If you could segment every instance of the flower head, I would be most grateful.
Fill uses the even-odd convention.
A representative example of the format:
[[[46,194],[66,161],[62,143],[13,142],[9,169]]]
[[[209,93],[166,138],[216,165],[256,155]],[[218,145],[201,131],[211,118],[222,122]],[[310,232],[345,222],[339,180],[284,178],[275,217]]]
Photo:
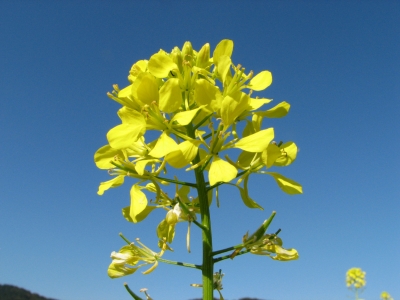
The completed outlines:
[[[346,284],[349,289],[353,289],[357,290],[363,288],[366,284],[366,280],[365,278],[366,272],[362,271],[362,269],[360,268],[352,268],[347,271],[346,276]]]

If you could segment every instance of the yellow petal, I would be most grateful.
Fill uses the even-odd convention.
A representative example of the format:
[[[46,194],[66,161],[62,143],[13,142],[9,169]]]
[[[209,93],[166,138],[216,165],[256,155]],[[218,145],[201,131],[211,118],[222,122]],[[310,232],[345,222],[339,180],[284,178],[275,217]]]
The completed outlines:
[[[267,148],[267,149],[262,152],[262,160],[264,164],[268,168],[270,168],[278,158],[282,156],[282,154],[281,150],[277,145],[273,144],[269,144]]]
[[[275,166],[287,166],[291,164],[296,159],[298,151],[298,149],[295,143],[293,142],[287,142],[280,146],[284,155],[280,156],[274,163]]]
[[[114,167],[114,165],[110,163],[116,155],[121,157],[122,159],[124,156],[121,150],[114,149],[109,146],[110,145],[105,145],[97,150],[94,155],[94,161],[96,165],[99,169],[109,169]]]
[[[259,115],[263,117],[272,118],[281,118],[285,116],[286,116],[290,109],[290,104],[285,101],[282,102],[278,104],[274,107],[266,111],[262,112],[256,112],[255,114]]]
[[[139,122],[135,124],[122,124],[118,125],[110,130],[107,134],[107,139],[111,147],[115,149],[123,149],[128,147],[138,140],[145,132],[146,127],[145,123]]]
[[[107,190],[110,188],[118,187],[124,183],[124,175],[119,175],[114,178],[110,180],[105,182],[101,182],[97,193],[98,195],[102,195],[105,193],[103,192]]]
[[[235,148],[239,148],[248,152],[261,152],[266,149],[274,137],[274,129],[272,128],[267,128],[269,129],[262,130],[255,133],[247,136],[239,140],[234,146]]]
[[[129,214],[135,224],[136,223],[138,222],[137,216],[144,211],[147,206],[148,201],[146,195],[141,191],[139,186],[137,185],[133,185],[130,192],[131,199],[130,210]]]
[[[268,172],[266,173],[272,176],[273,176],[277,183],[280,188],[285,192],[292,195],[295,194],[301,194],[303,193],[302,188],[302,186],[298,183],[290,179],[285,177],[282,175],[278,173],[272,172]]]
[[[143,175],[146,165],[150,163],[154,163],[159,162],[159,160],[153,159],[145,159],[137,161],[135,165],[135,169],[139,175]]]
[[[140,213],[136,215],[136,223],[139,222],[140,222],[146,218],[153,210],[157,208],[156,206],[146,206],[146,208]],[[122,209],[122,213],[125,219],[130,222],[134,222],[130,215],[130,206],[128,206]]]
[[[156,144],[153,149],[149,152],[149,155],[155,157],[155,158],[159,158],[163,157],[169,153],[174,151],[179,150],[178,144],[170,137],[168,136],[166,132],[163,132],[160,137],[157,141]]]
[[[132,89],[133,97],[141,101],[142,103],[150,105],[153,101],[158,102],[159,97],[157,80],[150,74],[146,72],[142,72],[139,76],[135,81],[132,86]]]
[[[209,172],[209,181],[211,186],[219,182],[228,182],[235,178],[237,174],[237,170],[234,166],[227,162],[221,159],[217,156],[214,156],[213,161],[211,164]]]
[[[172,243],[173,240],[175,235],[175,226],[172,226],[167,223],[165,219],[164,219],[158,225],[156,230],[158,238],[161,239],[165,238],[168,243]]]
[[[165,112],[167,113],[171,113],[179,109],[182,103],[182,93],[179,84],[179,79],[175,78],[170,78],[172,79],[167,80],[161,88],[159,92],[160,96],[159,105],[160,110]]]
[[[242,92],[238,92],[233,95],[226,96],[222,101],[221,108],[221,116],[224,126],[228,126],[232,124],[238,116],[242,113],[249,107],[250,97],[246,94]]]
[[[132,274],[139,268],[130,268],[123,265],[118,265],[111,263],[109,266],[108,271],[107,273],[109,277],[113,278],[117,278],[128,275]]]
[[[219,89],[208,81],[202,78],[197,80],[196,79],[196,83],[194,93],[194,101],[199,105],[206,105],[210,104],[212,100],[216,100],[217,98],[217,94],[220,93]]]
[[[223,55],[227,55],[225,56],[231,57],[233,50],[234,44],[232,40],[224,39],[225,40],[221,40],[216,47],[213,53],[213,60],[214,64],[218,64],[219,60],[219,58]]]
[[[248,152],[246,151],[242,151],[239,156],[237,160],[237,164],[242,167],[244,168],[248,168],[253,159],[255,155],[255,153]]]
[[[248,188],[247,186],[248,176],[247,176],[244,181],[244,188],[239,187],[241,186],[235,186],[239,189],[242,200],[245,205],[250,208],[257,208],[261,210],[263,210],[263,208],[248,195]]]
[[[262,106],[262,105],[270,103],[272,100],[273,99],[261,98],[251,98],[250,101],[249,106],[249,110],[251,111],[256,110]]]
[[[197,140],[190,140],[182,142],[178,145],[179,149],[175,151],[169,153],[165,158],[168,163],[175,168],[182,168],[189,164],[195,157],[197,155],[198,149],[199,146],[201,142]]]
[[[174,126],[175,124],[173,123],[177,122],[180,126],[184,126],[189,124],[191,122],[198,112],[198,111],[204,107],[204,105],[192,110],[176,113],[171,120],[171,122]]]
[[[177,70],[178,68],[176,64],[173,61],[167,54],[165,51],[161,50],[160,51],[152,56],[151,57],[148,63],[148,69],[151,74],[158,78],[164,78],[169,76],[171,70]]]
[[[230,67],[232,63],[230,57],[225,55],[222,55],[219,59],[218,67],[217,68],[219,77],[223,83],[227,84],[227,78],[231,78],[230,73]]]
[[[265,89],[272,84],[272,76],[271,72],[267,71],[262,71],[250,80],[248,87],[253,90],[258,91],[264,90]]]
[[[128,79],[130,82],[134,82],[134,81],[141,73],[146,71],[148,62],[147,60],[139,60],[139,61],[132,65],[131,70],[130,68]]]

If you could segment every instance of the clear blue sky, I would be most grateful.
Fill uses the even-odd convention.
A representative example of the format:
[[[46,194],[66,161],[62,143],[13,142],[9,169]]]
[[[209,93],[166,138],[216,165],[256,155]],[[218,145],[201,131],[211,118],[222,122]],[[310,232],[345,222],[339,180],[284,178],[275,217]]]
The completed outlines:
[[[212,206],[215,248],[227,247],[239,241],[244,233],[255,228],[275,209],[278,213],[270,229],[282,228],[281,236],[286,246],[296,248],[301,256],[297,262],[281,263],[262,257],[247,255],[217,265],[225,274],[223,295],[230,300],[246,296],[272,300],[340,300],[352,295],[345,287],[345,272],[352,267],[360,267],[367,272],[367,287],[362,296],[367,300],[377,300],[381,291],[386,290],[396,299],[400,298],[399,218],[400,206],[399,163],[400,1],[190,1],[122,1],[2,1],[0,5],[0,153],[2,170],[0,177],[0,284],[13,284],[59,300],[86,300],[131,299],[122,286],[125,280],[135,292],[146,286],[155,300],[184,300],[201,296],[201,289],[194,289],[188,284],[201,282],[200,272],[161,264],[151,275],[135,274],[126,278],[110,280],[106,273],[111,253],[125,244],[117,235],[122,232],[131,239],[138,237],[150,247],[156,248],[155,227],[164,215],[160,211],[137,225],[126,222],[119,211],[129,203],[129,182],[120,188],[107,191],[101,198],[96,194],[99,182],[109,179],[105,171],[98,170],[93,163],[93,153],[106,143],[106,132],[119,123],[116,112],[120,106],[105,96],[114,84],[127,85],[127,73],[136,60],[148,58],[161,48],[168,51],[190,39],[196,50],[208,41],[213,48],[223,37],[235,41],[233,61],[255,71],[270,70],[275,78],[272,86],[258,95],[280,101],[287,100],[292,106],[289,116],[272,120],[264,126],[274,127],[278,140],[295,140],[301,150],[295,163],[281,172],[303,184],[304,195],[289,196],[281,192],[271,178],[252,176],[251,196],[266,209],[258,211],[247,209],[232,188],[221,189],[221,209]],[[164,258],[200,263],[199,235],[193,227],[192,255],[185,254],[185,227],[182,223],[173,244],[175,251]]]

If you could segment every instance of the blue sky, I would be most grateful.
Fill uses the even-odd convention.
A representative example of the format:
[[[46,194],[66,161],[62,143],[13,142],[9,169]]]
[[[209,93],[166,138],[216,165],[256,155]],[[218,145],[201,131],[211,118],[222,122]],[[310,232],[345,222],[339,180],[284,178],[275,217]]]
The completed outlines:
[[[235,42],[233,61],[255,71],[271,70],[274,80],[272,86],[257,95],[274,99],[274,104],[286,99],[292,106],[289,115],[282,119],[272,119],[265,127],[274,127],[277,139],[295,141],[301,150],[295,163],[281,173],[303,184],[304,195],[290,196],[282,193],[271,178],[253,176],[250,184],[252,197],[265,208],[264,212],[247,209],[232,188],[221,189],[221,207],[212,206],[214,248],[224,248],[238,242],[246,231],[255,229],[274,210],[278,211],[270,230],[282,229],[281,235],[286,246],[296,248],[301,256],[297,262],[281,263],[262,257],[247,255],[215,265],[225,273],[223,294],[228,300],[247,296],[273,300],[347,299],[351,294],[345,287],[345,272],[352,267],[360,267],[367,272],[367,287],[362,295],[367,300],[377,300],[384,289],[396,299],[400,298],[399,219],[399,154],[400,6],[399,1],[197,1],[120,1],[3,1],[0,5],[0,90],[1,190],[0,199],[0,284],[13,284],[59,300],[110,299],[130,299],[122,284],[126,281],[135,292],[146,286],[154,299],[183,300],[201,296],[201,291],[188,285],[201,282],[200,272],[161,264],[151,275],[136,274],[111,281],[106,274],[111,252],[124,245],[117,233],[122,232],[131,239],[138,237],[148,246],[156,248],[155,228],[164,213],[155,213],[139,225],[128,223],[121,215],[121,208],[128,205],[130,184],[108,191],[101,197],[96,194],[99,182],[109,179],[106,172],[98,170],[93,163],[93,153],[106,143],[106,132],[120,122],[116,114],[120,106],[105,96],[113,84],[128,85],[127,74],[132,64],[140,59],[147,59],[161,48],[167,51],[189,40],[197,50],[208,41],[213,49],[221,39],[228,38]],[[173,244],[175,251],[164,258],[200,263],[200,235],[193,227],[192,254],[188,255],[185,248],[186,227],[182,223]]]

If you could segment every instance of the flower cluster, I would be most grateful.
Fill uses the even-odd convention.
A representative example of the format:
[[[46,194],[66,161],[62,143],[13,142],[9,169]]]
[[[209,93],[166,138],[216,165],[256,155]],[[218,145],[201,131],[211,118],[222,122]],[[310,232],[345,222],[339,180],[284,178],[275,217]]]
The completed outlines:
[[[233,42],[227,39],[220,41],[212,53],[208,42],[196,52],[190,42],[185,42],[182,48],[174,47],[170,53],[160,50],[148,59],[140,60],[133,64],[128,75],[129,85],[121,89],[117,84],[107,96],[123,106],[117,111],[121,123],[110,129],[106,135],[108,143],[96,151],[94,160],[97,167],[108,171],[113,178],[100,184],[97,194],[102,195],[106,190],[122,185],[127,177],[135,180],[130,190],[130,204],[121,210],[125,219],[134,223],[141,222],[155,209],[160,208],[166,211],[165,217],[159,224],[156,231],[160,240],[171,243],[175,235],[175,227],[178,222],[188,222],[188,251],[191,222],[196,223],[196,214],[200,213],[199,197],[189,197],[191,189],[199,190],[198,184],[163,177],[169,168],[192,170],[196,172],[208,172],[208,181],[203,184],[204,196],[211,205],[214,189],[217,195],[220,184],[228,184],[237,188],[241,198],[248,208],[263,208],[249,196],[248,181],[251,174],[266,174],[272,177],[283,191],[289,194],[302,194],[302,185],[278,173],[269,171],[271,167],[286,167],[295,161],[298,150],[295,142],[275,142],[274,128],[262,128],[263,119],[284,117],[289,111],[290,105],[284,101],[271,108],[262,110],[272,99],[254,97],[252,93],[265,90],[272,82],[272,74],[265,70],[255,75],[253,71],[247,72],[245,68],[232,62]],[[139,260],[157,265],[156,254],[129,244],[112,255],[113,261],[109,269],[109,276],[116,277],[136,272]],[[283,249],[280,244],[265,238],[264,242],[251,245],[251,253],[266,254],[277,260],[296,259],[297,252]],[[172,183],[176,185],[175,195],[169,195],[162,187]],[[148,201],[147,193],[154,193],[154,200]]]
[[[366,285],[366,280],[365,278],[366,272],[362,271],[362,269],[360,268],[352,268],[347,271],[346,276],[346,284],[348,288],[352,288],[356,290],[358,290],[362,288]]]

